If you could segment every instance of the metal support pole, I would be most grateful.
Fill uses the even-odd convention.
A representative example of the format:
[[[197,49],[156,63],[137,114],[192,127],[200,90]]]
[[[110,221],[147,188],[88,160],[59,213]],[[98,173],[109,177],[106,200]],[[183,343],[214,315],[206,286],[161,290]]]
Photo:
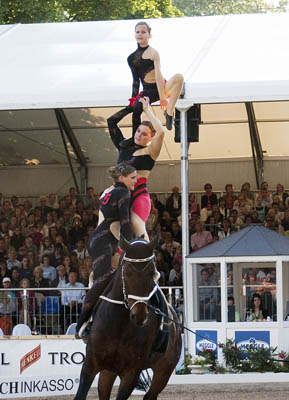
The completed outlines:
[[[80,165],[81,193],[86,193],[88,184],[88,171],[87,162],[82,150],[74,133],[70,125],[65,113],[63,109],[55,109],[55,112],[59,126],[64,130],[69,141]],[[78,186],[77,188],[78,194],[79,192]]]
[[[64,133],[62,125],[62,122],[59,115],[55,109],[55,113],[56,117],[58,123],[61,136],[65,150],[71,173],[77,193],[80,193],[78,183],[75,174],[72,164],[68,149],[67,145],[65,140]]]
[[[23,321],[25,325],[28,325],[28,298],[27,289],[24,289],[23,292]]]
[[[252,102],[247,102],[245,103],[248,119],[252,152],[256,181],[256,185],[259,190],[261,182],[264,178],[264,170],[263,151],[257,124],[254,109]]]
[[[181,142],[181,177],[182,199],[182,265],[183,287],[184,309],[184,325],[188,324],[187,323],[188,309],[188,299],[187,276],[186,257],[189,253],[189,225],[188,216],[189,214],[188,205],[188,148],[187,133],[186,112],[191,107],[181,108],[178,107],[180,114]],[[184,335],[184,345],[185,355],[188,351],[188,331],[185,330]]]

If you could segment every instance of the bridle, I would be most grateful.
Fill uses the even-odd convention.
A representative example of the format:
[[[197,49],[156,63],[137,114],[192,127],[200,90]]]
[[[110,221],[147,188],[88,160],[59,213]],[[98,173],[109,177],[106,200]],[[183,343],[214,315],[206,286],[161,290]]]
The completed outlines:
[[[146,305],[151,298],[158,289],[158,285],[159,284],[155,283],[154,287],[148,296],[144,297],[128,294],[126,288],[125,284],[124,271],[125,264],[123,262],[121,267],[122,269],[121,273],[122,279],[122,288],[123,296],[124,300],[123,301],[111,299],[103,295],[99,296],[99,298],[108,302],[115,304],[124,305],[130,312],[137,304],[142,303]],[[154,253],[152,256],[145,258],[139,259],[135,259],[127,257],[124,254],[123,261],[127,261],[133,263],[147,262],[147,264],[156,257],[155,256]],[[157,281],[160,275],[158,271],[156,271],[156,275],[154,279],[156,281]],[[130,299],[135,300],[135,302],[131,305],[133,306],[129,306],[128,301]]]

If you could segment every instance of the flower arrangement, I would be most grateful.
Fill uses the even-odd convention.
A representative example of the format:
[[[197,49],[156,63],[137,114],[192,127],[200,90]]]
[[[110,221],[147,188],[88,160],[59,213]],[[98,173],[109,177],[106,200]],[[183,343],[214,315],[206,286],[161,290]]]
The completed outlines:
[[[220,344],[219,346],[222,350],[225,362],[226,369],[230,372],[242,373],[243,372],[289,372],[289,354],[284,352],[276,353],[277,347],[264,348],[249,346],[246,350],[242,350],[236,346],[235,341],[231,339],[228,339],[225,344]]]
[[[216,359],[216,353],[212,350],[203,350],[193,357],[189,354],[185,356],[184,367],[178,374],[190,374],[193,366],[200,366],[216,373],[233,373],[256,372],[285,372],[289,373],[289,353],[282,351],[277,354],[277,347],[263,348],[253,346],[249,346],[246,350],[238,348],[233,339],[229,339],[223,344],[219,344],[219,349],[222,351],[224,359],[224,366],[219,365]]]

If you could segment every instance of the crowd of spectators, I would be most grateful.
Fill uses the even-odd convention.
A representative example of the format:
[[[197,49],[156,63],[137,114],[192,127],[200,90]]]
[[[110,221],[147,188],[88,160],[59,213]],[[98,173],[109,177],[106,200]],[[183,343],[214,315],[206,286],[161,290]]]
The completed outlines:
[[[31,295],[36,297],[39,308],[44,297],[55,292],[57,287],[87,287],[92,265],[92,261],[87,250],[87,240],[92,230],[96,227],[98,220],[98,202],[99,196],[94,193],[94,188],[89,187],[87,195],[79,197],[74,187],[69,189],[69,193],[60,198],[54,193],[40,197],[38,205],[33,206],[28,199],[20,203],[17,196],[12,196],[9,200],[0,195],[0,287],[22,288],[27,287],[34,289]],[[195,251],[211,243],[222,239],[249,224],[262,224],[268,228],[289,236],[289,198],[282,185],[277,183],[276,190],[269,192],[267,183],[263,182],[259,191],[254,194],[250,189],[250,184],[246,182],[242,186],[240,192],[236,195],[232,184],[226,184],[223,196],[217,196],[213,191],[212,185],[208,183],[204,185],[204,191],[199,202],[194,194],[189,194],[189,210],[190,250]],[[179,188],[175,186],[163,204],[155,193],[151,194],[151,211],[147,224],[147,230],[151,239],[159,231],[160,241],[156,256],[157,267],[161,274],[160,285],[177,286],[182,285],[182,264],[181,197]],[[62,306],[82,304],[84,291],[79,290],[62,297]],[[21,310],[21,295],[19,294],[17,301],[11,302],[10,309],[14,303]],[[41,291],[41,289],[50,287],[51,291]],[[8,295],[6,290],[6,301]]]
[[[234,192],[233,184],[226,184],[222,195],[217,196],[209,182],[204,185],[204,192],[198,202],[194,193],[189,194],[189,225],[190,251],[193,252],[212,243],[222,239],[250,224],[259,224],[289,237],[289,198],[282,185],[278,183],[275,190],[269,191],[267,182],[262,182],[259,190],[252,193],[249,182],[245,182],[238,193]],[[166,203],[162,204],[155,194],[151,194],[152,208],[147,227],[148,232],[151,237],[159,230],[163,243],[161,250],[163,254],[160,270],[164,272],[164,283],[169,285],[181,284],[181,252],[177,259],[176,256],[181,250],[176,249],[182,244],[181,223],[181,197],[178,186],[173,186],[171,195],[167,198]],[[172,270],[171,276],[178,276],[172,280],[169,276]]]

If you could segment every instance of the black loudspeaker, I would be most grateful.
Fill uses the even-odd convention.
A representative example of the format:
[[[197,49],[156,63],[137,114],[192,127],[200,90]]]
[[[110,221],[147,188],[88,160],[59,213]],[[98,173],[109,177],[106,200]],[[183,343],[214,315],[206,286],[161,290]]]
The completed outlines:
[[[188,142],[199,142],[199,125],[201,122],[201,104],[197,104],[191,107],[190,107],[186,114],[187,120],[187,124]],[[180,113],[177,109],[175,115],[175,137],[174,139],[176,143],[180,143],[181,141],[180,122]]]

